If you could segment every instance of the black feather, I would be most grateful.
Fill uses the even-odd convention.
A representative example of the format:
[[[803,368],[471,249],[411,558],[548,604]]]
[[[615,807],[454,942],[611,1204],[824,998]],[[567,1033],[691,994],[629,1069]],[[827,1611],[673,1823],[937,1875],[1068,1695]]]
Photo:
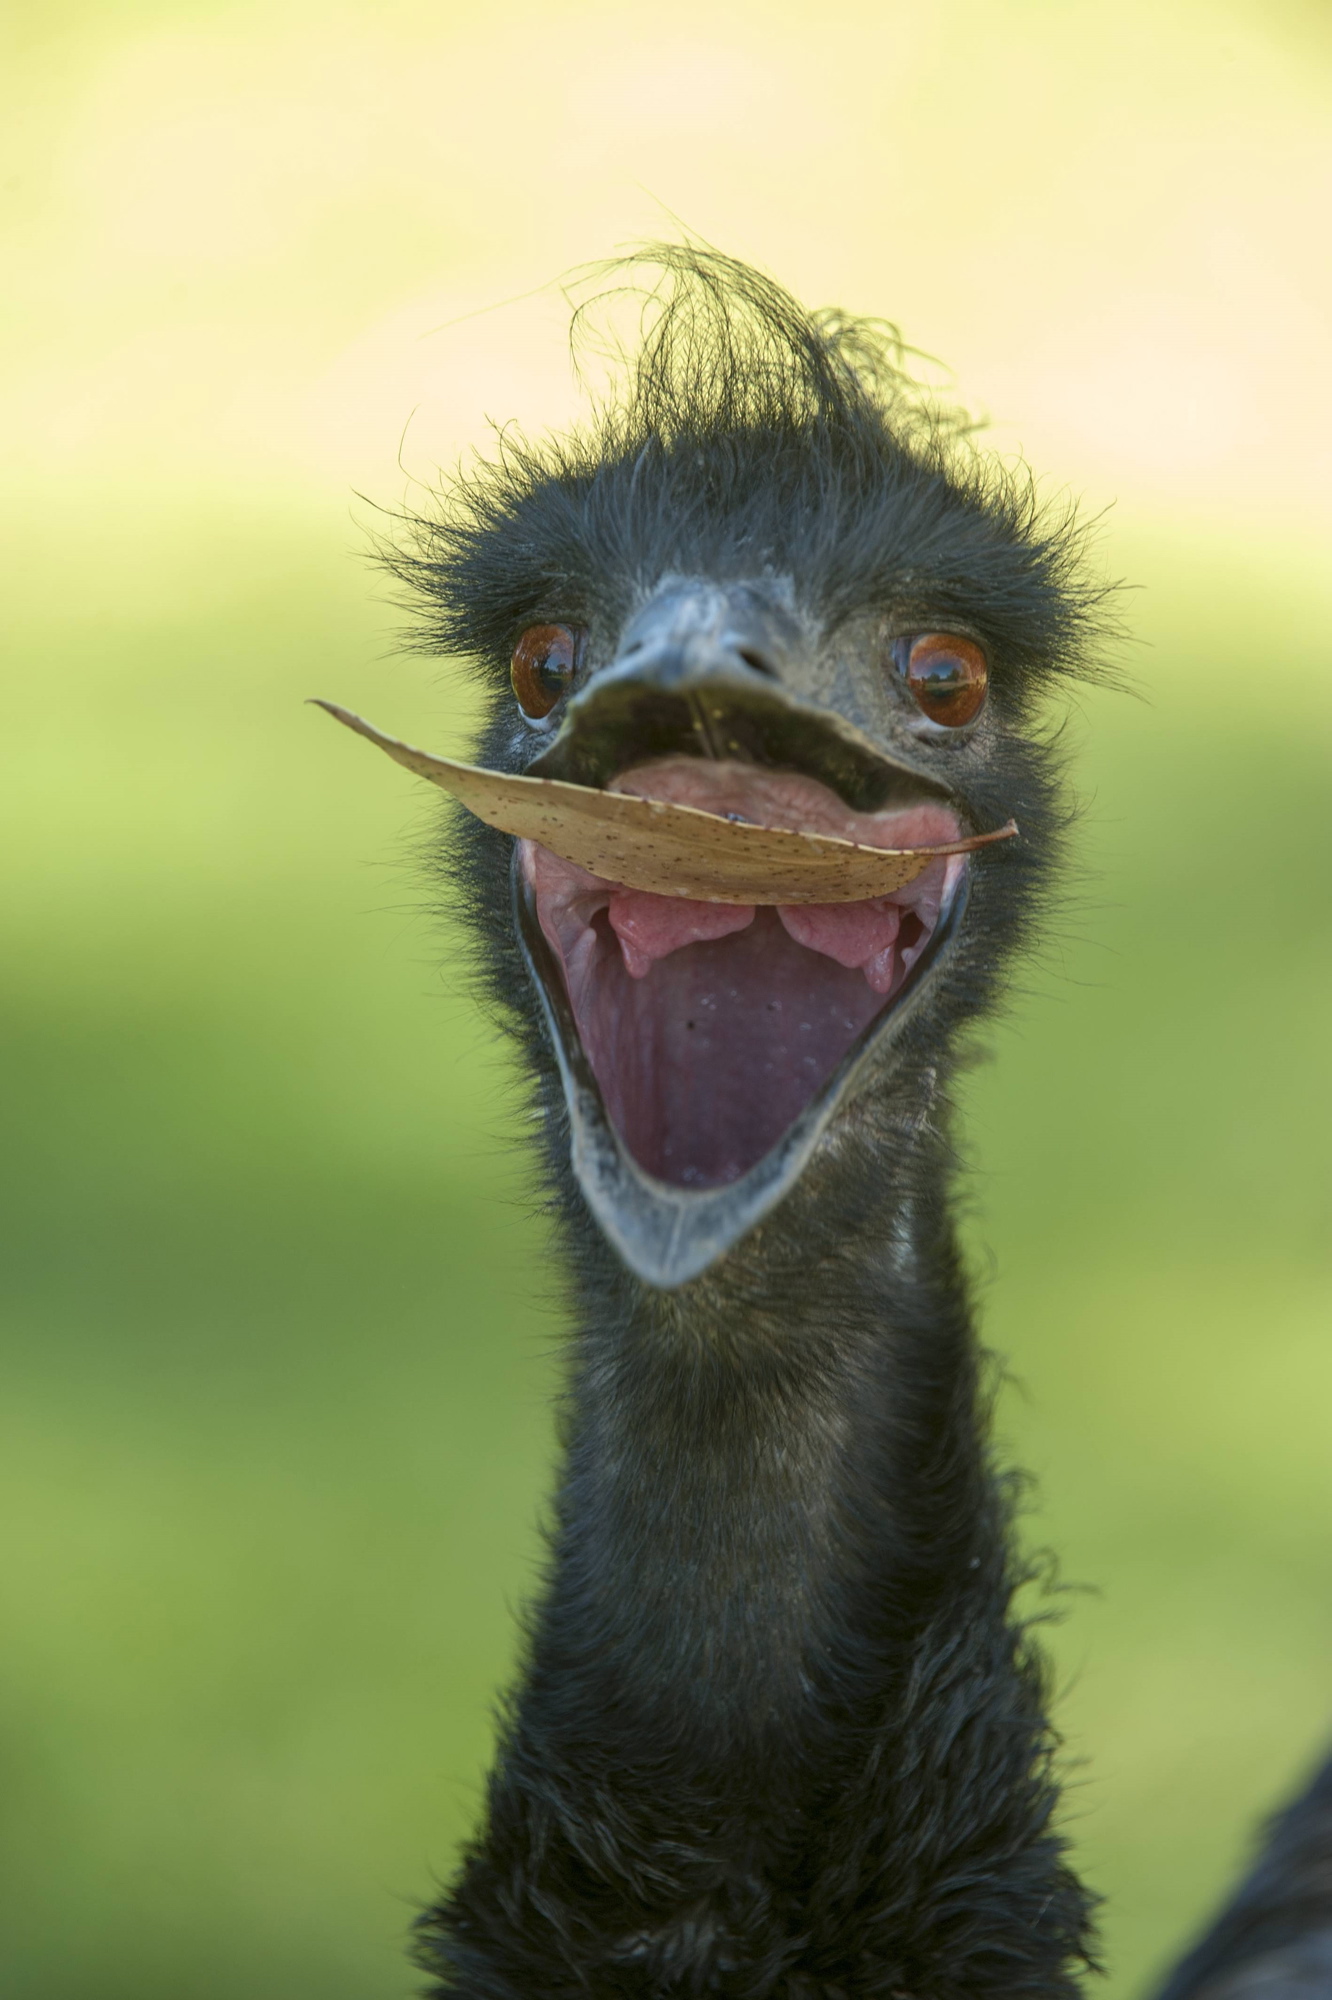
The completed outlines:
[[[571,1175],[563,1093],[511,922],[509,839],[460,816],[440,848],[440,872],[468,916],[490,1002],[520,1044],[540,1108],[543,1173],[562,1225],[572,1322],[560,1487],[547,1574],[478,1831],[455,1885],[419,1927],[419,1958],[439,1993],[499,2000],[623,2000],[719,1994],[742,2000],[944,2000],[1069,1994],[1090,1959],[1091,1901],[1064,1858],[1043,1665],[1012,1601],[1025,1573],[1013,1550],[1011,1487],[991,1463],[988,1398],[951,1220],[954,1166],[948,1081],[963,1031],[995,1002],[1012,957],[1029,939],[1066,825],[1055,739],[1036,719],[1040,697],[1063,678],[1090,672],[1104,593],[1085,578],[1083,534],[1069,509],[1042,510],[1026,472],[983,459],[961,422],[911,387],[890,329],[804,310],[764,276],[690,246],[656,252],[656,281],[642,297],[642,344],[624,391],[581,436],[537,446],[504,436],[497,461],[458,482],[434,519],[415,521],[392,563],[421,593],[423,645],[472,658],[493,695],[480,757],[519,770],[534,752],[508,694],[508,656],[524,625],[553,618],[587,625],[591,665],[611,658],[623,621],[663,575],[790,578],[801,610],[827,634],[866,609],[906,606],[928,624],[965,620],[990,650],[996,724],[963,783],[977,825],[1017,816],[1024,835],[977,867],[964,936],[899,1044],[891,1079],[848,1102],[790,1197],[716,1267],[674,1293],[649,1291],[609,1251]]]
[[[1330,1760],[1268,1827],[1257,1862],[1205,1933],[1160,1989],[1159,2000],[1324,2000],[1332,1990],[1332,1764]]]

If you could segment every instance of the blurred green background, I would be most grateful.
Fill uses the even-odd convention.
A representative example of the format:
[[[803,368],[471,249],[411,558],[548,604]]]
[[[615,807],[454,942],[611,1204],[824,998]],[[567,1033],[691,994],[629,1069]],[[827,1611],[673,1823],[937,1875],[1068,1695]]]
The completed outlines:
[[[1011,1360],[1003,1435],[1038,1478],[1028,1528],[1079,1585],[1052,1636],[1073,1773],[1068,1820],[1106,1909],[1110,1985],[1126,1995],[1178,1946],[1327,1732],[1332,1701],[1332,1336],[1329,508],[1329,18],[1323,5],[917,0],[871,6],[683,5],[655,18],[611,6],[45,0],[5,22],[4,626],[3,839],[3,1379],[0,1385],[0,1988],[15,2000],[387,2000],[411,1990],[401,1937],[472,1819],[550,1467],[548,1245],[528,1203],[505,1064],[467,1004],[411,855],[430,805],[299,703],[323,692],[445,750],[467,740],[457,671],[403,655],[384,588],[362,560],[373,502],[398,505],[506,418],[559,424],[575,409],[556,274],[680,219],[806,296],[893,316],[993,418],[994,438],[1103,510],[1102,559],[1139,586],[1124,602],[1137,695],[1085,696],[1071,717],[1085,817],[1073,891],[969,1095],[973,1231],[991,1341]]]

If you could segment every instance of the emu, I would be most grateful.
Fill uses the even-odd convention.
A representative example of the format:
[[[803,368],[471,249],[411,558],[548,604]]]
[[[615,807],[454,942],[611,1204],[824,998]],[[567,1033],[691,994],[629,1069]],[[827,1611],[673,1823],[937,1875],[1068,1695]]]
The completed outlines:
[[[960,422],[910,385],[890,330],[802,307],[754,269],[692,245],[659,249],[628,383],[583,434],[538,446],[513,437],[389,558],[422,597],[425,646],[476,661],[489,695],[477,767],[452,766],[358,728],[471,802],[448,818],[438,864],[466,916],[487,1001],[516,1042],[534,1097],[543,1181],[562,1247],[572,1330],[548,1568],[477,1832],[452,1888],[418,1925],[418,1958],[436,1993],[478,2000],[970,2000],[1071,1994],[1094,1961],[1093,1903],[1065,1854],[1043,1663],[1013,1600],[1029,1574],[1013,1544],[1013,1486],[990,1452],[988,1388],[953,1223],[952,1079],[974,1024],[993,1008],[1045,902],[1067,829],[1058,735],[1042,714],[1060,684],[1093,671],[1105,612],[1074,513],[1041,508],[1027,474],[979,455]],[[1332,1993],[1332,1777],[1283,1826],[1257,1875],[1168,1992]],[[849,893],[849,857],[867,848],[914,871]],[[589,815],[627,841],[622,866],[574,837]],[[813,874],[778,878],[794,839]]]

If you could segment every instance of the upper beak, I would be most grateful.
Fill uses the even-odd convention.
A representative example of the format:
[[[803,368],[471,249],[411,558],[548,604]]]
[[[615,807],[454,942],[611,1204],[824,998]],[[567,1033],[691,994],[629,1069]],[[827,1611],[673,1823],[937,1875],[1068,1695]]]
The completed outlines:
[[[570,701],[558,734],[528,768],[531,774],[602,787],[629,766],[662,756],[689,754],[801,771],[825,784],[856,812],[877,811],[923,798],[944,798],[943,789],[885,743],[870,702],[858,702],[854,687],[837,683],[796,618],[755,586],[682,582],[665,585],[624,629],[617,655]]]

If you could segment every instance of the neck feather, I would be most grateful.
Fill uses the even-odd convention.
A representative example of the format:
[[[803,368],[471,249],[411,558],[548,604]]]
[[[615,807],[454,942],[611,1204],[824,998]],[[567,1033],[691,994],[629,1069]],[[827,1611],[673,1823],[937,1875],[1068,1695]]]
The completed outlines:
[[[569,1406],[568,1469],[559,1507],[556,1572],[545,1628],[552,1672],[581,1661],[639,1741],[660,1735],[673,1752],[689,1744],[714,1772],[726,1759],[802,1746],[819,1762],[863,1702],[878,1703],[924,1624],[955,1597],[972,1600],[1002,1554],[1003,1536],[978,1417],[975,1347],[961,1277],[939,1205],[887,1191],[832,1258],[811,1267],[758,1243],[722,1277],[669,1294],[650,1293],[601,1267],[584,1287]]]
[[[893,1153],[881,1131],[854,1138],[714,1275],[672,1294],[651,1294],[622,1272],[570,1199],[578,1306],[550,1575],[491,1789],[490,1821],[450,1899],[423,1922],[423,1962],[444,1976],[441,1994],[606,1996],[735,1994],[737,2000],[845,2000],[868,1995],[1069,1995],[1087,1943],[1089,1901],[1063,1863],[1040,1671],[1010,1610],[1014,1580],[1003,1486],[990,1468],[976,1344],[946,1212],[947,1149],[928,1120],[918,1120]],[[898,1163],[890,1181],[862,1169],[887,1157]]]

